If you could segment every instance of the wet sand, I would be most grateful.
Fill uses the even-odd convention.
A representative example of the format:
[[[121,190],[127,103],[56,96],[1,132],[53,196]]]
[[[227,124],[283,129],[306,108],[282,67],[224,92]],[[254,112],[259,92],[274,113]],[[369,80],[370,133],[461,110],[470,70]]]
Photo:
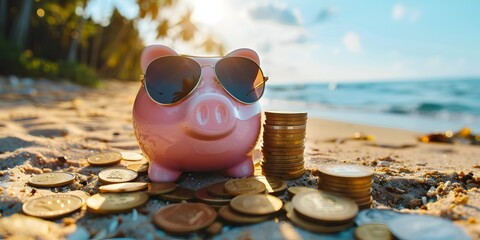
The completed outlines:
[[[22,217],[22,204],[30,199],[58,192],[69,192],[85,198],[98,192],[98,172],[105,168],[90,166],[86,160],[88,156],[98,152],[131,150],[140,151],[134,136],[131,121],[132,105],[140,83],[107,82],[103,89],[95,90],[80,88],[72,85],[47,82],[41,83],[21,83],[13,86],[4,79],[0,79],[0,176],[0,236],[22,233],[26,236],[52,239],[72,237],[79,239],[91,238],[124,237],[150,239],[170,237],[150,223],[151,216],[168,202],[158,199],[151,199],[145,207],[127,213],[107,215],[96,215],[88,212],[84,209],[67,217],[51,221]],[[330,163],[348,163],[365,165],[375,169],[373,188],[374,208],[387,208],[401,211],[435,215],[454,220],[475,239],[480,238],[480,147],[454,144],[427,144],[416,142],[420,133],[320,119],[309,118],[307,126],[307,140],[305,154],[307,172],[302,178],[287,181],[289,186],[303,185],[316,187],[318,183],[318,166]],[[280,219],[242,227],[224,227],[217,239],[263,239],[273,237],[288,239],[299,237],[312,239],[318,235],[305,231],[284,220]],[[76,173],[77,179],[66,187],[48,188],[34,188],[26,184],[30,177],[36,174],[51,171],[64,171]],[[195,189],[227,178],[215,173],[184,173],[177,184]],[[334,239],[341,239],[351,235],[351,231],[328,236]],[[256,162],[261,158],[260,142],[254,152]],[[146,174],[140,174],[138,181],[148,181]],[[369,140],[355,140],[354,135],[365,137]],[[422,197],[426,197],[427,203],[422,203]],[[123,160],[120,165],[128,165]]]

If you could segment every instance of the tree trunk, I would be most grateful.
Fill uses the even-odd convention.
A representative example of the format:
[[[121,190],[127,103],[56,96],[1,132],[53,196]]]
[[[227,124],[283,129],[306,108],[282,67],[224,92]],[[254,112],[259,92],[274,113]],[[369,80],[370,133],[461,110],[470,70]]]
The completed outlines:
[[[33,0],[23,0],[22,8],[21,8],[19,17],[17,21],[12,30],[12,42],[15,43],[22,51],[25,47],[26,35],[27,35],[30,21],[30,15],[32,11],[33,5]]]
[[[7,0],[0,0],[0,38],[6,38],[7,34],[7,25],[6,20],[7,22],[7,18],[8,10],[7,12],[8,5]]]
[[[80,38],[81,38],[83,30],[83,26],[85,22],[85,21],[84,17],[80,16],[79,15],[79,20],[76,29],[77,33],[78,33],[77,37],[72,39],[68,55],[67,60],[67,61],[72,62],[76,62],[77,55]]]
[[[91,52],[90,65],[92,68],[97,69],[98,69],[98,61],[100,50],[101,40],[102,42],[103,28],[105,27],[99,27],[99,29],[93,40],[93,44]]]

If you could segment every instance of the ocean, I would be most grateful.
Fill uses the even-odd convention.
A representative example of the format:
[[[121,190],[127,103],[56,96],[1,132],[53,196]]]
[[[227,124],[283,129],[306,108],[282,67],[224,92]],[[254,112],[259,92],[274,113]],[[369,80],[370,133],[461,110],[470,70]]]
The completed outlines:
[[[310,116],[348,122],[402,129],[426,133],[451,130],[456,131],[464,127],[469,127],[476,133],[480,132],[480,78],[475,79],[462,79],[440,80],[375,82],[349,83],[311,83],[305,84],[271,85],[267,84],[265,93],[261,101],[263,110],[276,110],[307,111]]]

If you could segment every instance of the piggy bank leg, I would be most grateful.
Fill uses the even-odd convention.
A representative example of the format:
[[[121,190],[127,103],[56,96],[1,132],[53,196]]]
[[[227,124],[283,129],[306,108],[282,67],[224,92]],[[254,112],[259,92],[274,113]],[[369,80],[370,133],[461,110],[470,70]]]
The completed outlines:
[[[246,159],[238,164],[232,167],[225,170],[224,173],[226,176],[233,177],[241,177],[252,176],[254,171],[253,162],[251,158],[252,157],[246,157]]]
[[[180,176],[182,172],[169,169],[162,166],[158,163],[154,162],[150,162],[150,165],[148,171],[148,175],[149,179],[153,182],[173,182],[177,180]]]

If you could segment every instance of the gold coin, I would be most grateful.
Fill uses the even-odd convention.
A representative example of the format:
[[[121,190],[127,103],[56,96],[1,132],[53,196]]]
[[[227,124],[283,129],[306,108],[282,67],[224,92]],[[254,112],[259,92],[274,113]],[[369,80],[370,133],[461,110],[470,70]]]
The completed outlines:
[[[318,191],[317,189],[303,186],[295,186],[287,189],[288,192],[291,196],[292,197],[298,194],[303,192],[314,191]]]
[[[276,120],[270,119],[266,119],[265,121],[265,125],[282,126],[293,126],[302,125],[306,125],[307,122],[306,119],[280,119],[282,120],[274,119]]]
[[[188,234],[204,228],[208,226],[214,222],[217,216],[217,212],[209,206],[205,204],[201,203],[181,203],[179,204],[172,204],[162,208],[157,211],[154,215],[152,219],[155,225],[160,228],[169,233],[178,234]]]
[[[243,194],[247,194],[264,193],[266,190],[266,186],[260,181],[254,178],[250,177],[251,178],[239,179],[233,179],[226,182],[224,186],[226,191],[231,195],[235,196]]]
[[[282,141],[285,142],[289,142],[289,143],[297,141],[301,141],[304,146],[305,138],[304,136],[295,137],[285,138],[277,137],[273,137],[265,136],[264,134],[263,142],[278,142]]]
[[[269,125],[263,124],[264,129],[269,130],[301,130],[305,131],[306,127],[306,125],[289,126],[285,126]]]
[[[304,157],[304,156],[303,152],[302,154],[290,155],[275,155],[263,154],[264,160],[266,159],[267,161],[276,160],[297,160],[293,162],[295,162],[300,161],[298,160],[303,161]]]
[[[98,166],[102,166],[113,165],[117,164],[121,161],[122,157],[122,155],[118,152],[108,152],[104,153],[101,153],[92,155],[87,158],[87,160],[91,165]]]
[[[373,182],[371,178],[360,179],[350,178],[345,178],[347,177],[341,178],[328,176],[320,173],[320,179],[322,184],[326,185],[339,186],[339,187],[346,186],[363,187],[372,186]]]
[[[303,147],[304,145],[304,141],[303,139],[301,140],[294,140],[282,141],[264,140],[263,142],[263,146],[266,148],[272,147],[277,148],[294,148]]]
[[[206,187],[207,191],[210,195],[222,198],[232,198],[232,195],[228,194],[228,192],[226,191],[224,186],[225,184],[228,180],[227,181],[223,181],[210,185]]]
[[[96,194],[88,198],[86,202],[87,206],[89,210],[95,213],[108,214],[110,213],[125,212],[143,205],[148,201],[149,197],[146,193],[142,192],[132,192],[128,193],[102,193]]]
[[[170,182],[151,182],[149,183],[148,184],[148,188],[146,192],[147,194],[152,195],[158,195],[168,193],[174,191],[177,187],[178,186],[174,183]]]
[[[368,196],[368,197],[356,199],[357,198],[350,198],[353,200],[358,204],[356,205],[364,205],[371,204],[373,200],[374,199],[370,196]]]
[[[22,209],[25,214],[36,217],[47,219],[60,217],[69,214],[78,210],[82,207],[84,203],[83,199],[77,196],[68,194],[56,194],[54,195],[49,195],[33,199],[30,200],[23,204]]]
[[[302,112],[284,111],[264,111],[265,115],[267,118],[274,117],[305,117],[307,116],[307,112]]]
[[[304,151],[305,147],[289,148],[280,148],[262,147],[262,151],[263,155],[278,156],[289,156],[294,155],[296,156],[301,154],[303,156]]]
[[[179,186],[177,186],[177,187],[174,191],[159,195],[159,197],[165,200],[173,202],[190,201],[194,199],[195,197],[195,191],[194,191],[190,189]]]
[[[368,195],[372,192],[372,188],[369,187],[365,188],[357,188],[351,187],[350,189],[342,187],[342,188],[333,187],[329,185],[323,184],[321,186],[320,184],[318,189],[334,192],[345,194],[350,194],[353,196],[363,196]]]
[[[136,163],[134,164],[130,164],[126,166],[127,168],[132,170],[138,173],[144,173],[148,171],[148,168],[149,164],[147,163]]]
[[[328,176],[340,178],[361,179],[370,179],[373,177],[374,171],[371,169],[367,167],[359,165],[347,164],[328,164],[320,167],[319,170],[322,174],[324,174]]]
[[[144,159],[143,155],[140,154],[136,152],[129,152],[123,151],[119,153],[122,155],[122,159],[128,161],[140,161]]]
[[[283,204],[281,200],[274,196],[266,194],[245,194],[234,197],[231,201],[230,204],[233,210],[241,213],[255,215],[265,215],[272,214],[282,209]]]
[[[132,170],[125,168],[108,168],[101,171],[98,176],[99,176],[100,181],[101,181],[105,183],[117,183],[128,182],[133,180],[138,177],[138,173]]]
[[[302,170],[297,172],[292,173],[288,172],[268,172],[264,169],[262,173],[267,176],[279,177],[279,178],[288,180],[295,179],[299,178],[299,177],[303,176],[303,175],[305,171],[306,170]]]
[[[147,188],[147,183],[143,182],[127,182],[123,183],[117,183],[106,185],[100,186],[99,188],[99,192],[104,193],[110,192],[114,193],[127,192],[132,192],[142,190],[146,188]]]
[[[348,198],[321,191],[309,191],[307,192],[303,192],[298,194],[293,197],[292,202],[296,211],[304,217],[318,221],[324,221],[328,222],[343,221],[353,218],[358,212],[358,206],[354,201]]]
[[[209,194],[206,187],[202,188],[201,188],[195,192],[195,198],[202,202],[209,204],[213,204],[218,205],[228,204],[230,202],[231,198],[226,198],[216,197]]]
[[[67,185],[73,182],[76,176],[70,173],[62,172],[51,172],[49,173],[44,173],[36,175],[29,179],[29,180],[28,184],[34,187],[57,187]]]
[[[262,182],[265,186],[268,193],[276,195],[282,193],[287,187],[287,186],[286,182],[279,178],[266,176],[255,176],[254,178]]]
[[[330,233],[339,232],[347,229],[353,226],[353,222],[345,223],[347,224],[335,225],[331,225],[327,226],[316,223],[302,218],[294,211],[291,211],[287,212],[287,218],[291,221],[296,225],[308,231],[319,233]]]
[[[292,171],[284,169],[277,169],[263,168],[263,171],[267,173],[271,173],[275,174],[276,173],[281,174],[292,175],[303,174],[305,170],[304,168],[301,169],[296,171]]]
[[[301,171],[305,169],[303,166],[289,167],[276,166],[262,165],[263,169],[267,171],[268,172],[296,172]]]
[[[356,228],[354,232],[355,238],[358,240],[393,240],[394,238],[387,225],[385,224],[372,223],[368,224],[362,225]]]
[[[304,167],[304,162],[303,160],[295,161],[273,161],[269,160],[271,161],[262,161],[260,165],[263,167],[272,168],[278,167],[281,168],[291,168]]]
[[[263,132],[268,135],[273,134],[306,134],[306,129],[277,129],[269,128],[265,128],[264,127]]]
[[[219,209],[218,213],[221,218],[228,222],[236,224],[249,224],[261,222],[265,221],[271,218],[273,216],[271,215],[257,215],[259,216],[249,215],[244,214],[234,211],[230,206],[226,205],[228,206],[223,206]]]
[[[263,139],[279,139],[277,140],[284,139],[284,140],[291,139],[304,139],[306,135],[306,133],[288,134],[278,134],[268,133],[264,133],[263,135]]]

